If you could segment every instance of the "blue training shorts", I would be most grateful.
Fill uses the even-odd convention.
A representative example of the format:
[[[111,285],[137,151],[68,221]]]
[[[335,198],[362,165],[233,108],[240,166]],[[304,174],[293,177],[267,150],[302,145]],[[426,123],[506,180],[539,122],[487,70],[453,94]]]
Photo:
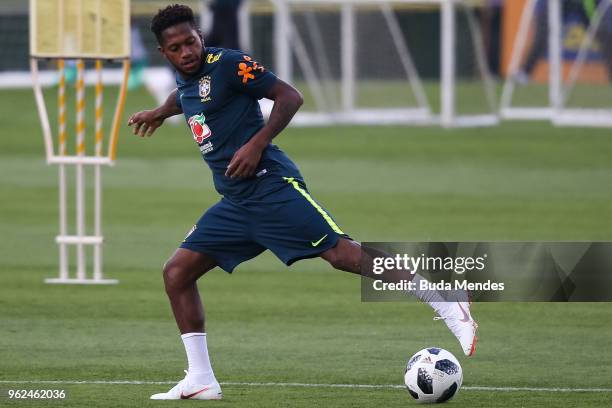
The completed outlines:
[[[336,245],[340,237],[347,237],[326,210],[311,197],[303,181],[292,178],[283,178],[284,182],[278,190],[258,200],[242,200],[238,202],[223,198],[216,204],[208,209],[194,226],[180,247],[209,255],[216,261],[218,266],[230,273],[240,263],[255,257],[267,249],[271,250],[280,260],[289,265],[298,260],[317,256]]]

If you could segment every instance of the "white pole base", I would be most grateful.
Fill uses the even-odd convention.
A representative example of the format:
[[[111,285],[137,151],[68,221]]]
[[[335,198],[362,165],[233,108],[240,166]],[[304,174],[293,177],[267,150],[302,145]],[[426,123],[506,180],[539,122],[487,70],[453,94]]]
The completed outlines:
[[[120,282],[116,279],[88,279],[66,278],[47,278],[44,283],[53,284],[72,284],[93,285],[91,284],[100,285],[106,285],[117,284]]]
[[[503,119],[512,120],[549,120],[553,118],[555,113],[555,109],[548,107],[508,107],[500,109],[500,114]]]
[[[103,243],[103,236],[90,236],[68,235],[57,235],[55,241],[59,244],[76,244],[95,245],[99,245]]]
[[[463,115],[459,114],[455,114],[450,123],[445,126],[448,128],[453,128],[476,127],[482,127],[495,126],[499,124],[500,120],[499,116],[495,114],[467,114]]]
[[[62,156],[52,155],[47,158],[47,164],[71,164],[94,165],[105,165],[114,166],[114,161],[107,157],[83,156]]]
[[[434,117],[428,108],[401,108],[399,109],[355,109],[344,112],[303,112],[297,113],[291,122],[292,126],[301,127],[323,126],[334,125],[352,125],[409,124],[422,125],[435,124]]]
[[[594,127],[612,127],[612,110],[606,109],[594,109],[582,108],[584,109],[575,108],[573,109],[564,109],[560,110],[558,115],[553,118],[553,123],[556,125],[561,126]]]

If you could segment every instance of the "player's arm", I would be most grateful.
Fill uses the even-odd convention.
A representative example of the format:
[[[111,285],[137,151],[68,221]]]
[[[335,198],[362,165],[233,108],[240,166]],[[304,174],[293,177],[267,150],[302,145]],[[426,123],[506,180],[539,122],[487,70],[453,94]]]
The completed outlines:
[[[265,97],[274,101],[274,104],[268,122],[250,141],[258,145],[262,150],[288,125],[295,114],[303,104],[303,98],[300,92],[292,86],[281,80],[277,79],[275,83]]]
[[[288,125],[295,114],[303,103],[303,98],[299,91],[282,80],[277,79],[265,96],[269,99],[274,100],[274,104],[267,124],[258,132],[243,146],[235,153],[227,168],[226,176],[233,178],[236,177],[249,177],[253,176],[264,150],[272,140],[276,136]]]
[[[178,106],[176,97],[177,93],[177,89],[176,89],[170,93],[170,94],[164,103],[155,109],[142,111],[134,114],[128,119],[128,126],[134,125],[133,133],[142,137],[147,136],[151,136],[157,128],[163,124],[164,120],[172,116],[177,115],[182,113],[182,108]]]

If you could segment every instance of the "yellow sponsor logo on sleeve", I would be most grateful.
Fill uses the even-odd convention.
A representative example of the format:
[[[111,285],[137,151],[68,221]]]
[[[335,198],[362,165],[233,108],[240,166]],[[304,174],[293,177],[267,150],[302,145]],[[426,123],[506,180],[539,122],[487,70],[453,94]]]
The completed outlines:
[[[220,58],[222,54],[222,52],[218,53],[220,54],[209,54],[207,57],[207,58],[206,62],[210,64],[218,61]]]

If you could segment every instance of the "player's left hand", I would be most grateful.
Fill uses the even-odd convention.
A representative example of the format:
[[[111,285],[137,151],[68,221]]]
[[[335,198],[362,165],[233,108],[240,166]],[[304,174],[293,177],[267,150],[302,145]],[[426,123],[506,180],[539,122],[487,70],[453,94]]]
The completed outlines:
[[[252,177],[254,174],[261,157],[262,149],[252,142],[248,142],[235,152],[235,153],[227,167],[225,175],[231,178],[243,178]]]
[[[163,124],[164,118],[159,115],[156,109],[152,110],[147,110],[136,113],[131,116],[128,121],[128,126],[133,126],[133,134],[142,137],[150,137],[155,131],[158,128]]]

